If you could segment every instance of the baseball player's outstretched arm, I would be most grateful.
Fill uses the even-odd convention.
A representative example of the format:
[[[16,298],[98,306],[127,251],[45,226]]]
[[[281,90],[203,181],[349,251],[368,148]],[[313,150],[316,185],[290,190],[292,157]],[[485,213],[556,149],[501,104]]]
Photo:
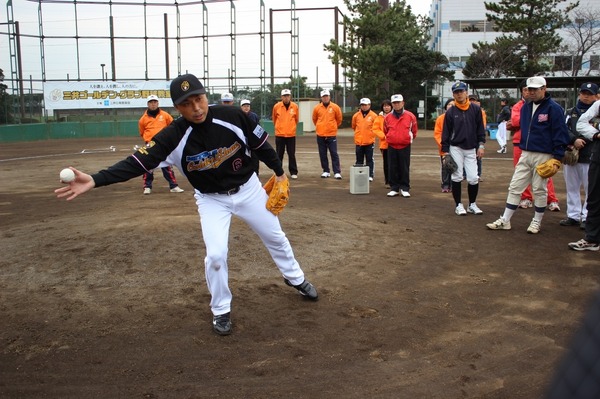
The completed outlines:
[[[95,183],[91,175],[86,174],[72,167],[69,168],[75,173],[75,179],[69,183],[64,187],[59,188],[54,191],[57,194],[57,198],[62,198],[67,197],[66,200],[69,201],[75,198],[79,195],[83,194],[88,191],[95,187]]]

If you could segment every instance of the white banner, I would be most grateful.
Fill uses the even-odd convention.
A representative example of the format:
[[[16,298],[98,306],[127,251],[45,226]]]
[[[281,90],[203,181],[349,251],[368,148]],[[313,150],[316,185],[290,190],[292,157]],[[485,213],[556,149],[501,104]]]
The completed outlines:
[[[171,81],[91,81],[89,82],[47,82],[43,84],[45,107],[48,110],[87,109],[114,108],[147,108],[147,97],[152,94],[159,97],[159,105],[164,107],[172,105],[169,86]]]

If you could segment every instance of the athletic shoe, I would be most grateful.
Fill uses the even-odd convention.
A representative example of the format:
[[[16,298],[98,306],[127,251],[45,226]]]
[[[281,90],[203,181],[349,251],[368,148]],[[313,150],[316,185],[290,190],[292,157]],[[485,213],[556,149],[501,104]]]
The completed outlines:
[[[292,174],[291,177],[291,179],[298,179],[298,176],[296,174]]]
[[[576,242],[572,242],[568,244],[569,248],[570,248],[577,251],[582,251],[586,250],[593,251],[597,251],[600,249],[600,245],[599,243],[595,243],[589,242],[584,239],[582,239]]]
[[[143,193],[144,195],[148,195],[151,194],[151,190],[152,192],[151,188],[147,187],[145,189],[144,187]]]
[[[304,280],[301,284],[297,285],[293,285],[290,281],[284,278],[285,284],[298,290],[300,293],[302,295],[308,299],[315,301],[319,300],[318,299],[318,294],[316,289],[311,283],[306,280]]]
[[[551,202],[548,206],[548,210],[555,212],[561,211],[560,210],[560,208],[558,202]]]
[[[475,215],[479,215],[483,214],[483,211],[475,204],[477,203],[472,203],[468,206],[467,211],[467,212]]]
[[[217,334],[222,336],[231,334],[232,326],[230,316],[230,312],[227,313],[213,316],[213,331]]]
[[[527,199],[522,199],[519,204],[519,208],[521,208],[525,209],[533,207],[533,204],[531,200]]]
[[[448,188],[442,188],[441,192],[444,193],[449,193],[452,191]]]
[[[527,233],[532,234],[538,234],[541,228],[541,222],[533,218],[528,228],[527,229]]]
[[[404,190],[400,190],[400,192],[401,196],[405,198],[409,198],[411,196],[409,192]]]
[[[181,193],[185,191],[178,186],[176,187],[175,187],[171,189],[170,190],[171,193]]]
[[[373,182],[374,178],[373,180],[373,177],[369,177],[369,181],[372,182]]]
[[[580,224],[578,221],[572,218],[567,217],[566,219],[560,220],[559,224],[562,226],[575,226]]]
[[[502,218],[503,217],[498,218],[495,222],[486,224],[487,228],[491,230],[510,230],[511,226],[510,221],[505,222]]]
[[[330,173],[328,172],[324,172],[321,174],[321,178],[328,178],[330,177]]]
[[[498,151],[497,149],[497,153],[501,153],[502,154],[506,153],[506,146],[501,147]]]
[[[386,196],[390,197],[394,197],[399,195],[399,192],[397,192],[393,190],[392,190],[386,194],[388,195]]]
[[[338,179],[342,179],[342,175],[339,173],[335,173],[334,178],[340,180]]]
[[[462,203],[460,203],[456,206],[455,211],[456,215],[461,216],[463,216],[467,214],[467,213]]]

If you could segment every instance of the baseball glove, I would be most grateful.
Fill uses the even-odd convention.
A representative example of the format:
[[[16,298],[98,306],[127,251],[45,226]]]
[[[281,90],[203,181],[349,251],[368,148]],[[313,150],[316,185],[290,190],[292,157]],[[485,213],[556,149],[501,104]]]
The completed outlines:
[[[589,122],[593,127],[599,130],[600,130],[600,116],[595,116],[597,117],[592,118]]]
[[[450,154],[448,154],[443,157],[442,161],[442,165],[445,170],[450,174],[454,173],[457,169],[458,167],[456,163]]]
[[[546,179],[552,177],[560,168],[561,162],[556,159],[552,158],[545,162],[536,166],[536,171],[542,178]]]
[[[571,146],[566,149],[562,162],[562,163],[566,165],[572,165],[570,166],[577,164],[579,156],[579,150],[576,148]]]
[[[263,187],[269,196],[266,204],[266,208],[272,213],[277,216],[283,209],[287,204],[289,200],[289,180],[287,179],[280,181],[276,181],[276,177],[274,174],[267,182]]]

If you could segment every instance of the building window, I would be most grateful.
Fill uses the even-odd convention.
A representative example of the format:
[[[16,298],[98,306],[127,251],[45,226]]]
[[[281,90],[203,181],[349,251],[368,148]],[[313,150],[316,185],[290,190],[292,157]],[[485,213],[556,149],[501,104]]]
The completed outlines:
[[[451,20],[449,24],[451,32],[489,32],[494,30],[494,23],[489,21],[481,20]]]
[[[600,56],[598,55],[593,55],[591,56],[590,57],[590,69],[593,70],[600,70]]]
[[[554,61],[553,70],[556,71],[572,71],[573,67],[573,60],[572,56],[556,56],[554,57]]]

